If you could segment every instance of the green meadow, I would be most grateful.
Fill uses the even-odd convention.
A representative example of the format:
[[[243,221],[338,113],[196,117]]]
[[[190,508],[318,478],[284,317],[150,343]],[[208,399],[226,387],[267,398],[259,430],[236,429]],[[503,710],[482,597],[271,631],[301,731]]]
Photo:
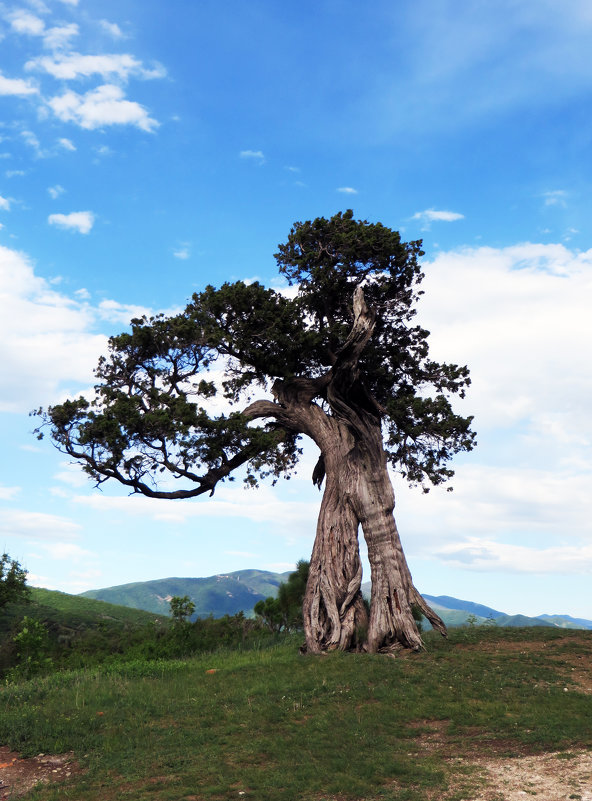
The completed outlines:
[[[470,627],[453,629],[447,640],[428,632],[425,652],[394,657],[336,653],[323,656],[299,655],[300,635],[291,635],[278,642],[203,653],[182,659],[117,659],[86,669],[64,670],[4,685],[0,697],[0,742],[25,756],[73,751],[79,767],[64,785],[41,785],[30,794],[30,799],[92,801],[115,799],[213,801],[232,799],[324,801],[464,799],[479,788],[479,776],[470,765],[470,757],[497,755],[504,758],[553,751],[565,752],[592,745],[592,699],[591,694],[592,632],[556,630],[552,628],[505,629]]]

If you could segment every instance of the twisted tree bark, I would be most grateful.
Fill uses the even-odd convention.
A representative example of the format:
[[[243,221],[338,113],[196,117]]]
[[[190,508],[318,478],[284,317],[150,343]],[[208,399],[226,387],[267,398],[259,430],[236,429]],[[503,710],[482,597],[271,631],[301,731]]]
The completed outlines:
[[[413,584],[393,515],[394,495],[382,442],[380,410],[359,379],[358,361],[374,330],[376,315],[366,306],[362,290],[358,287],[354,294],[354,320],[349,336],[340,350],[330,371],[316,379],[297,378],[290,381],[277,381],[273,389],[276,402],[262,401],[253,404],[244,412],[251,417],[273,417],[284,428],[306,434],[319,446],[321,457],[313,475],[314,482],[319,486],[325,478],[325,488],[318,521],[303,609],[306,649],[313,653],[329,650],[361,649],[371,652],[401,648],[421,649],[422,641],[411,608],[416,603],[435,629],[446,635],[445,624],[426,603]],[[359,553],[358,531],[361,525],[368,548],[372,585],[369,619],[361,593],[362,569]],[[317,397],[323,398],[331,413],[314,402]]]

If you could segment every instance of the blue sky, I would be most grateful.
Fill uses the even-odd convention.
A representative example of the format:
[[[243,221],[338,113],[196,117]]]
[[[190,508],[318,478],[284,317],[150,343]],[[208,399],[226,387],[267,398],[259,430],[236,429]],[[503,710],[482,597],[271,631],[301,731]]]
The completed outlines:
[[[356,216],[397,228],[408,239],[424,238],[426,274],[420,320],[431,331],[433,357],[470,365],[474,385],[461,411],[474,414],[480,445],[455,462],[454,493],[410,491],[396,480],[397,520],[416,584],[425,592],[469,598],[508,612],[562,612],[592,618],[592,478],[589,352],[592,296],[591,159],[592,127],[592,9],[586,0],[419,1],[362,5],[348,0],[161,3],[154,0],[21,0],[0,4],[0,545],[29,569],[32,583],[70,592],[173,575],[208,575],[251,567],[286,570],[311,551],[319,496],[309,481],[315,454],[309,448],[296,480],[254,492],[224,485],[213,498],[184,503],[129,498],[117,485],[98,491],[47,442],[36,442],[28,412],[90,388],[94,366],[110,334],[118,333],[137,313],[180,310],[193,291],[228,280],[255,279],[279,287],[273,254],[294,222],[353,208]]]

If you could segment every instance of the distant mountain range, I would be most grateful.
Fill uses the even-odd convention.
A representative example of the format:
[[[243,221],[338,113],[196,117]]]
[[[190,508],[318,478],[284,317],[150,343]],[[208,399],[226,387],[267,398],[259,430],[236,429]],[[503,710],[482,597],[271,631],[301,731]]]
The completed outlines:
[[[232,615],[242,611],[247,615],[251,614],[257,601],[276,594],[280,583],[286,581],[291,571],[284,573],[276,573],[260,570],[243,570],[230,573],[201,578],[166,578],[88,591],[80,595],[85,597],[160,614],[169,614],[169,600],[174,596],[189,596],[196,607],[194,617],[220,617],[226,614]],[[549,614],[532,617],[521,615],[508,615],[500,611],[471,601],[467,601],[448,596],[435,596],[424,594],[426,600],[442,618],[448,627],[466,625],[470,618],[477,626],[490,619],[498,626],[547,626],[571,629],[592,629],[592,621],[567,615]],[[370,582],[361,585],[365,596],[370,597]]]
[[[530,617],[523,615],[509,615],[486,606],[448,596],[432,596],[424,593],[425,599],[442,618],[448,627],[466,625],[470,615],[474,615],[476,619],[475,623],[479,625],[492,618],[497,626],[513,626],[517,627],[544,626],[549,626],[570,629],[592,629],[592,621],[580,618],[574,618],[568,615],[542,615],[535,617]]]
[[[287,579],[291,571],[284,573],[278,573],[256,570],[243,570],[227,574],[223,574],[201,578],[184,578],[174,577],[142,582],[133,583],[84,592],[82,596],[115,604],[167,615],[170,611],[169,602],[173,596],[189,596],[197,608],[192,618],[209,616],[220,617],[227,614],[232,615],[242,611],[249,615],[258,601],[277,594],[279,584]]]

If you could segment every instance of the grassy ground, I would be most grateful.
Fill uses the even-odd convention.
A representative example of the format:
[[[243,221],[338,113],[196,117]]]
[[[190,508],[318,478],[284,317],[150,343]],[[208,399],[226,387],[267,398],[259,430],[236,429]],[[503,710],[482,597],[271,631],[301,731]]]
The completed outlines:
[[[31,799],[75,799],[81,801],[118,799],[208,801],[235,799],[320,801],[461,799],[475,779],[464,757],[495,753],[504,756],[592,746],[592,700],[589,674],[592,666],[592,632],[545,629],[475,629],[452,630],[449,641],[427,635],[427,652],[402,658],[345,654],[305,658],[297,653],[297,638],[267,650],[219,653],[184,661],[140,662],[89,671],[65,672],[2,689],[0,699],[0,742],[26,755],[74,751],[83,771],[61,786],[36,789]]]

